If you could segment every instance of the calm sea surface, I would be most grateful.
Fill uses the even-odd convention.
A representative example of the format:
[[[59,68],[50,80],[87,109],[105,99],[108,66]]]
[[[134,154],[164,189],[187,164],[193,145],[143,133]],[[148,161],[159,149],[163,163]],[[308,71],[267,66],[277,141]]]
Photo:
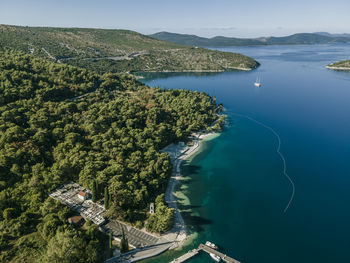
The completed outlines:
[[[179,88],[203,91],[217,97],[217,101],[223,103],[228,117],[228,124],[221,136],[206,143],[203,151],[183,168],[187,179],[180,189],[183,194],[179,196],[185,219],[192,233],[197,233],[191,244],[181,251],[171,251],[146,262],[167,262],[207,239],[219,245],[221,251],[245,263],[338,262],[350,262],[350,73],[327,70],[324,66],[331,62],[350,58],[350,45],[316,45],[225,48],[220,50],[243,53],[261,62],[259,69],[249,72],[228,72],[208,75],[158,74],[143,80],[146,84],[172,89]],[[281,138],[281,151],[286,160],[287,172],[295,184],[295,196],[288,210],[283,212],[291,196],[292,186],[283,173],[283,162],[276,151],[278,144],[277,137],[267,128],[245,117],[236,115],[236,113],[250,117],[274,129]],[[207,254],[203,253],[188,262],[214,262]],[[262,86],[256,89],[253,84],[257,76],[261,77]]]

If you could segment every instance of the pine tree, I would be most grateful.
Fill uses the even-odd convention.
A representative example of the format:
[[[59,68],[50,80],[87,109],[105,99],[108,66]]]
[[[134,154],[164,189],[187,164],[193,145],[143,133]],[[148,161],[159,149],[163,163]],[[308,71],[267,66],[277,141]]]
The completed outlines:
[[[108,186],[106,186],[104,190],[104,203],[105,209],[108,209],[109,207],[109,195]]]
[[[93,181],[92,194],[92,201],[95,202],[97,201],[97,184],[95,180]]]
[[[128,244],[128,240],[125,235],[124,230],[123,228],[122,233],[122,237],[120,243],[120,252],[123,253],[127,252],[128,250],[129,245]]]
[[[113,249],[112,240],[113,240],[112,237],[112,232],[109,232],[109,253],[111,258],[113,255],[113,250],[112,247]]]

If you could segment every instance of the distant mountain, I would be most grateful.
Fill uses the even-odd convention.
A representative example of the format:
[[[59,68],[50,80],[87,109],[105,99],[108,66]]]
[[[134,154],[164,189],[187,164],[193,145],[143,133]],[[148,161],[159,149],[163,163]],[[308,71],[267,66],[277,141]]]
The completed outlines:
[[[333,43],[341,43],[350,42],[350,37],[346,37],[330,36],[320,34],[312,33],[300,33],[284,37],[274,37],[248,38],[237,38],[218,36],[211,38],[200,37],[195,35],[180,34],[167,32],[160,32],[148,36],[153,38],[179,44],[207,47],[232,46],[240,46],[263,45],[275,45],[298,44],[310,44]]]
[[[350,34],[346,33],[340,34],[333,34],[326,32],[316,32],[313,34],[317,34],[325,36],[334,37],[341,37],[350,38]]]
[[[261,44],[261,41],[254,39],[248,39],[234,38],[219,36],[211,38],[200,37],[195,35],[181,34],[166,32],[161,32],[150,35],[149,36],[153,38],[170,42],[179,44],[195,46],[236,46],[253,45],[257,45]]]
[[[131,72],[129,71],[172,72],[215,72],[235,69],[240,70],[249,70],[257,67],[260,64],[253,59],[237,53],[219,51],[180,45],[155,39],[133,31],[112,29],[73,28],[29,27],[4,25],[0,25],[0,50],[16,49],[35,56],[49,59],[58,62],[86,68],[100,73],[109,72]]]

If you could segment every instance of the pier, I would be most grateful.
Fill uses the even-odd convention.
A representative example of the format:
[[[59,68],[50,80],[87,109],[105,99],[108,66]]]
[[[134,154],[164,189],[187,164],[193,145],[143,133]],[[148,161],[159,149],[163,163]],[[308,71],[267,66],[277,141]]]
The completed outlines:
[[[178,258],[174,259],[174,260],[170,262],[173,263],[179,263],[184,262],[193,257],[199,253],[199,249],[194,249],[187,252],[187,253],[183,255]]]
[[[170,262],[173,263],[180,263],[184,262],[197,255],[201,250],[209,254],[211,253],[216,255],[220,257],[224,262],[231,263],[241,263],[241,262],[230,257],[208,246],[201,244],[200,244],[198,248],[189,251],[185,254],[177,258]]]
[[[208,253],[210,253],[214,254],[218,256],[224,261],[228,263],[240,263],[240,262],[214,249],[205,245],[201,244],[200,244],[198,248],[200,250],[202,250]]]

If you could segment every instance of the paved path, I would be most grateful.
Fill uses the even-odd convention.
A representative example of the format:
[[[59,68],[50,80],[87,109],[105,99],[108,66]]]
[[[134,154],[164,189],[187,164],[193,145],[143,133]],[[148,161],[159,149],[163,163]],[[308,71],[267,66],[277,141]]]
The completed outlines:
[[[49,53],[46,49],[42,47],[42,50],[47,54],[50,59],[56,60],[56,58]]]
[[[117,263],[134,262],[142,260],[148,258],[156,256],[160,254],[169,249],[172,245],[172,243],[166,242],[168,243],[159,244],[141,249],[136,249],[130,252],[109,259],[104,262],[107,263]]]

